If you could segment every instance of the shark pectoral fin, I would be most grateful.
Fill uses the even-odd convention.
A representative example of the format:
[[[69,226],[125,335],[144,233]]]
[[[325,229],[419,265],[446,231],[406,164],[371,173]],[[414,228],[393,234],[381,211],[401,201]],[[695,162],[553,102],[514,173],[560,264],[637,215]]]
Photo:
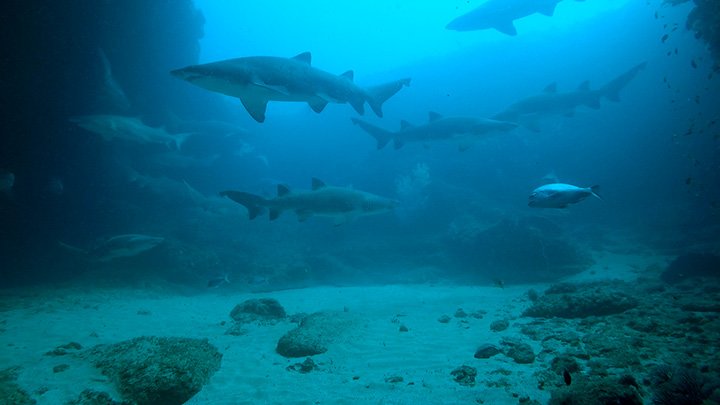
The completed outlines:
[[[267,105],[268,100],[263,98],[246,98],[248,97],[240,99],[243,105],[247,111],[256,121],[261,123],[264,122]]]
[[[325,107],[327,106],[328,102],[327,100],[317,97],[319,98],[314,98],[309,101],[308,102],[309,105],[314,112],[318,113],[322,112]]]
[[[394,149],[397,150],[398,150],[403,147],[405,143],[401,140],[396,137],[394,139],[393,137]]]
[[[274,208],[269,210],[269,220],[272,221],[276,219],[280,216],[281,212],[281,210]]]
[[[317,178],[313,177],[311,180],[311,187],[313,191],[318,190],[326,187],[326,184],[321,180]]]
[[[504,22],[497,23],[499,24],[493,26],[496,30],[510,36],[515,36],[517,35],[517,31],[515,26],[514,25],[512,20]]]
[[[357,99],[355,100],[350,100],[348,101],[351,106],[355,109],[358,114],[363,115],[364,115],[364,107],[365,101],[362,99]]]
[[[312,212],[307,210],[296,210],[296,212],[298,219],[299,222],[303,222],[305,221],[312,216]]]

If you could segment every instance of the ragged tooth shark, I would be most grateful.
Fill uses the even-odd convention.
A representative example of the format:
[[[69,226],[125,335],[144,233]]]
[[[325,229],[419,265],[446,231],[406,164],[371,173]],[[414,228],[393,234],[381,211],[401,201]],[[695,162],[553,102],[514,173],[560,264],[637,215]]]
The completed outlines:
[[[493,119],[516,122],[534,131],[539,131],[538,121],[547,116],[573,116],[577,107],[584,106],[593,109],[599,109],[603,98],[615,102],[620,101],[619,93],[646,65],[645,61],[630,69],[599,88],[594,90],[590,88],[589,81],[583,82],[576,91],[566,92],[557,92],[555,83],[548,85],[542,94],[528,97],[511,105],[504,111],[494,116]]]
[[[386,130],[356,118],[352,118],[352,122],[375,138],[377,142],[377,149],[382,149],[392,140],[395,148],[399,149],[407,142],[428,142],[444,140],[461,140],[460,150],[468,149],[470,142],[488,134],[509,131],[517,127],[515,123],[490,119],[470,117],[445,117],[435,112],[430,112],[428,122],[421,125],[413,125],[405,121],[401,121],[401,129],[395,132]]]
[[[343,187],[328,186],[320,180],[312,178],[312,190],[292,191],[285,185],[277,185],[277,197],[268,199],[258,195],[237,191],[224,191],[219,194],[244,206],[248,211],[249,219],[253,219],[268,209],[270,221],[277,219],[283,211],[291,210],[295,212],[299,221],[304,221],[312,216],[332,217],[336,226],[348,222],[357,217],[382,213],[392,210],[396,206],[397,201],[355,189]]]
[[[311,55],[309,51],[290,58],[263,56],[244,57],[191,66],[171,71],[172,75],[205,89],[238,98],[251,116],[258,122],[264,122],[268,101],[307,102],[315,112],[320,113],[328,103],[348,103],[360,114],[364,114],[364,104],[367,102],[376,115],[382,117],[382,104],[410,82],[409,78],[402,79],[372,87],[362,88],[353,83],[353,71],[348,71],[340,75],[332,74],[311,66]]]
[[[69,121],[88,131],[92,132],[101,136],[104,140],[109,141],[117,139],[142,144],[165,144],[176,150],[180,150],[184,142],[192,133],[174,134],[170,134],[163,128],[150,127],[137,118],[117,115],[83,115],[69,118]]]
[[[60,242],[60,246],[72,252],[86,256],[88,259],[100,262],[109,262],[116,259],[136,256],[142,253],[154,248],[163,242],[165,239],[161,237],[157,237],[139,234],[125,234],[113,236],[109,238],[90,250],[85,250]]]
[[[514,25],[515,20],[538,13],[548,16],[552,16],[557,5],[561,0],[487,0],[478,7],[467,13],[456,18],[447,25],[445,29],[459,31],[469,31],[490,29],[494,29],[505,34],[513,36],[517,35],[517,31]]]
[[[551,183],[539,187],[534,190],[529,197],[528,206],[536,208],[557,208],[562,209],[566,208],[571,204],[575,204],[591,196],[603,200],[599,194],[599,186],[595,185],[590,187],[578,187],[573,185],[561,183]]]

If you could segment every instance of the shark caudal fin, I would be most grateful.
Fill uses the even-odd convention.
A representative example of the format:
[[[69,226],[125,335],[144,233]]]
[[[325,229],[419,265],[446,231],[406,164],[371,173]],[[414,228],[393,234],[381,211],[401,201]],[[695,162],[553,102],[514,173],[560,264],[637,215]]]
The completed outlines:
[[[371,124],[356,118],[351,118],[352,122],[357,125],[366,132],[375,138],[377,142],[377,149],[379,150],[384,148],[393,138],[393,133]]]
[[[617,77],[606,84],[601,89],[601,95],[611,101],[617,102],[620,101],[619,92],[626,87],[629,82],[641,71],[647,66],[647,62],[642,62]]]
[[[405,86],[409,86],[411,79],[409,78],[402,79],[372,87],[366,88],[367,98],[367,102],[378,117],[383,117],[382,108],[382,104],[399,91]]]
[[[600,186],[598,185],[594,185],[590,187],[590,188],[592,195],[602,201],[604,201],[600,193]]]
[[[264,211],[264,204],[266,203],[266,199],[257,195],[249,193],[237,191],[221,191],[219,196],[227,197],[236,202],[244,206],[248,211],[248,216],[250,220],[254,219]]]

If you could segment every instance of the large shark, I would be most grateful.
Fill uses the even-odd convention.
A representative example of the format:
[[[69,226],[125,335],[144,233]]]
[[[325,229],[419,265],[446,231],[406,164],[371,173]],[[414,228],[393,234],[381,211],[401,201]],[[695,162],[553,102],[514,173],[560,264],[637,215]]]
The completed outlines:
[[[392,210],[396,206],[397,201],[355,189],[343,187],[328,186],[320,180],[312,178],[312,190],[298,191],[291,191],[286,185],[277,185],[277,197],[269,199],[253,194],[239,191],[224,191],[219,194],[225,196],[247,208],[249,219],[254,219],[267,209],[269,213],[269,220],[275,220],[283,211],[290,210],[295,211],[299,220],[303,221],[312,216],[320,216],[333,218],[336,225],[348,222],[356,217],[381,213]]]
[[[517,32],[513,22],[518,19],[537,13],[552,17],[556,6],[561,0],[487,0],[478,7],[467,13],[452,20],[446,27],[447,30],[466,31],[483,30],[492,28],[505,34],[515,36]]]
[[[573,116],[577,107],[584,106],[594,109],[600,109],[600,103],[603,98],[615,102],[620,101],[619,93],[646,65],[645,61],[623,73],[604,85],[597,89],[591,89],[587,80],[581,83],[577,90],[568,92],[557,92],[556,83],[552,83],[545,88],[543,93],[522,99],[511,105],[504,111],[492,117],[498,120],[516,122],[535,131],[539,130],[537,123],[543,117],[555,115]]]
[[[263,56],[244,57],[198,65],[194,65],[171,71],[172,76],[180,78],[205,89],[238,98],[251,116],[258,122],[264,122],[268,101],[307,102],[315,112],[321,112],[329,102],[338,103],[348,103],[360,114],[364,114],[364,105],[366,101],[378,116],[382,117],[382,104],[410,82],[407,78],[364,89],[353,83],[353,71],[348,71],[340,75],[334,75],[311,66],[311,55],[309,51],[290,58]]]
[[[404,120],[401,121],[401,130],[393,132],[383,129],[361,120],[352,117],[352,122],[374,137],[377,141],[377,149],[383,149],[392,139],[395,149],[400,149],[406,142],[428,142],[442,140],[461,140],[460,148],[463,150],[469,147],[469,143],[484,135],[495,132],[503,132],[511,130],[517,127],[515,123],[490,119],[470,117],[445,117],[435,112],[430,112],[428,122],[421,125],[413,125]]]
[[[170,134],[163,128],[150,127],[137,118],[117,115],[85,115],[68,118],[69,120],[84,129],[99,135],[106,141],[117,139],[143,144],[152,144],[154,143],[167,145],[179,151],[187,138],[191,133],[177,134]]]
[[[119,258],[130,257],[136,256],[155,247],[163,242],[165,239],[161,237],[156,237],[139,234],[125,234],[113,236],[109,238],[90,250],[85,250],[60,242],[60,246],[70,251],[84,255],[89,259],[101,262],[109,262]]]

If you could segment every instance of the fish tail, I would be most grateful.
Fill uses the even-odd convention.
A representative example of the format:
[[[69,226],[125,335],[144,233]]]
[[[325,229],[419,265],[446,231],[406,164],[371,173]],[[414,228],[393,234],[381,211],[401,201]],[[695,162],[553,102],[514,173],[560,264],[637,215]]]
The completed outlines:
[[[266,199],[257,195],[249,193],[237,191],[221,191],[220,196],[227,197],[236,202],[244,206],[248,211],[248,215],[250,220],[254,219],[264,211],[264,204],[266,203]]]
[[[361,120],[355,118],[351,118],[352,122],[357,125],[366,132],[375,138],[377,142],[377,149],[379,150],[385,147],[393,137],[393,133],[371,124]]]
[[[590,187],[590,188],[592,195],[599,199],[599,200],[604,201],[600,193],[600,186],[598,185],[594,185]]]
[[[409,78],[402,79],[371,87],[367,89],[367,102],[378,117],[383,117],[382,106],[383,103],[393,96],[405,86],[409,86],[411,79]]]

